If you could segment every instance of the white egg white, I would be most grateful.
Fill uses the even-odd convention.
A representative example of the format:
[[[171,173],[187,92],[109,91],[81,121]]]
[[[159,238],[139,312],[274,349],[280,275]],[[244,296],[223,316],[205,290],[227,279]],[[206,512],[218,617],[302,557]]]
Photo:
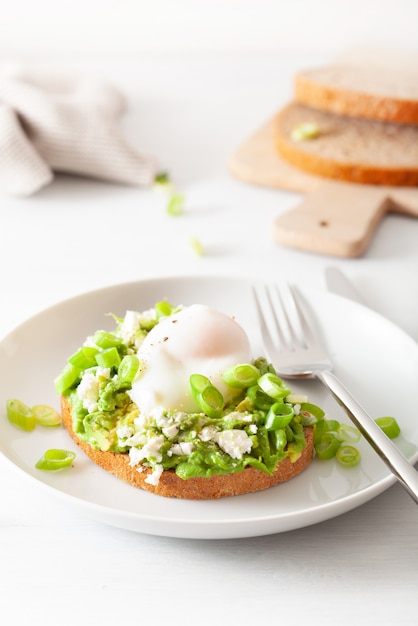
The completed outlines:
[[[130,396],[143,414],[148,414],[157,407],[188,412],[200,411],[192,395],[189,381],[191,374],[203,374],[222,392],[226,403],[238,393],[222,381],[222,373],[228,368],[237,364],[250,362],[252,357],[248,338],[242,327],[231,317],[205,305],[195,304],[162,320],[149,332],[137,354],[141,363],[140,371],[132,386]]]

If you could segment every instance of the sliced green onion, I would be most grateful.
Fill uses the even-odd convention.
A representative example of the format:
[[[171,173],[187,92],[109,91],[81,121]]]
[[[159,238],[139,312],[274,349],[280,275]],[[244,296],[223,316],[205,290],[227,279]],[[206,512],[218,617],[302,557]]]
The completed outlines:
[[[313,426],[317,423],[317,419],[313,416],[308,416],[307,414],[303,414],[299,413],[298,422],[303,426]],[[287,402],[287,397],[286,400]]]
[[[203,375],[199,374],[192,374],[189,380],[192,392],[192,393],[196,400],[198,395],[202,393],[206,387],[210,387],[212,384],[209,378]]]
[[[272,398],[260,389],[259,384],[252,386],[247,389],[247,397],[254,403],[254,407],[261,410],[268,411],[271,406],[274,402]]]
[[[267,430],[273,430],[282,429],[286,427],[292,420],[294,415],[294,411],[292,406],[281,402],[273,404],[270,408],[266,417],[265,426]]]
[[[170,177],[168,172],[161,172],[157,174],[156,175],[154,181],[155,186],[156,185],[164,185],[171,184],[170,181]]]
[[[223,372],[222,377],[223,381],[229,386],[235,388],[247,388],[256,384],[257,381],[260,376],[259,370],[252,364],[240,364],[229,368]]]
[[[324,421],[324,425],[325,431],[330,432],[334,432],[334,433],[338,432],[340,428],[340,424],[341,423],[336,420],[332,419],[325,419],[327,420],[322,420]]]
[[[340,424],[336,434],[337,437],[341,442],[356,443],[360,440],[361,434],[359,430],[353,426],[344,424]]]
[[[198,256],[202,256],[206,253],[205,252],[204,248],[200,240],[195,237],[191,237],[189,240],[190,245],[194,253]]]
[[[52,407],[47,405],[39,404],[32,407],[32,411],[34,415],[36,423],[37,423],[43,426],[52,427],[58,426],[62,423],[62,419],[60,414]]]
[[[270,436],[273,438],[274,446],[277,452],[278,451],[282,451],[285,447],[287,443],[286,431],[281,428],[276,429],[278,430],[274,430],[270,432]]]
[[[315,446],[320,443],[321,440],[325,432],[325,424],[323,419],[322,419],[315,423],[314,428],[314,446]]]
[[[106,368],[118,367],[121,362],[120,356],[116,347],[112,347],[104,349],[100,352],[98,352],[96,356],[96,360],[97,364],[101,367]]]
[[[296,393],[290,393],[286,398],[286,402],[288,402],[294,404],[298,404],[302,405],[307,403],[308,397],[306,394]]]
[[[94,343],[98,346],[103,349],[107,349],[112,347],[116,347],[116,348],[120,346],[122,342],[121,338],[118,337],[112,333],[107,332],[103,331],[96,331],[92,339]]]
[[[31,408],[19,400],[15,399],[11,399],[6,402],[6,410],[9,421],[23,430],[28,431],[32,431],[36,425],[35,417]]]
[[[311,417],[311,416],[315,417],[318,421],[324,418],[325,413],[321,408],[316,405],[306,402],[302,402],[300,410],[300,414],[302,414],[306,416],[307,417]],[[288,399],[287,397],[287,401],[289,401]]]
[[[389,438],[393,439],[399,436],[401,431],[399,425],[394,417],[388,416],[377,418],[375,420],[376,423],[383,431]]]
[[[309,140],[318,137],[320,130],[319,125],[315,122],[305,122],[298,125],[292,130],[291,135],[292,140],[297,142],[298,141]]]
[[[168,214],[172,216],[176,216],[181,215],[184,211],[185,199],[184,195],[180,194],[173,194],[170,198],[167,204],[166,210]]]
[[[291,392],[288,386],[276,375],[270,372],[268,372],[262,376],[258,379],[257,383],[262,390],[268,395],[273,398],[279,400],[287,396]]]
[[[171,315],[174,309],[173,305],[166,301],[160,301],[156,303],[155,303],[154,307],[156,311],[157,317],[158,320],[162,317]]]
[[[165,194],[170,195],[174,194],[174,187],[168,172],[161,172],[155,176],[154,183],[154,188],[161,191]]]
[[[341,445],[336,452],[336,458],[343,466],[348,467],[353,467],[359,464],[361,459],[360,453],[355,447],[348,445]]]
[[[54,385],[56,390],[59,395],[63,395],[73,386],[80,376],[81,370],[70,363],[67,364],[58,376],[54,379]]]
[[[192,374],[189,380],[192,394],[202,411],[210,417],[217,418],[221,416],[224,406],[224,399],[221,392],[211,383],[210,379],[203,375],[199,374]]]
[[[196,396],[196,400],[198,403],[202,411],[207,415],[212,418],[217,418],[221,417],[224,406],[224,399],[221,393],[217,388],[211,385],[204,388],[203,391]]]
[[[300,423],[304,426],[310,426],[314,425],[323,420],[323,416],[325,415],[324,411],[315,405],[305,402],[300,405],[299,417]],[[289,402],[289,396],[286,397],[286,402]],[[322,424],[322,428],[325,426]]]
[[[329,432],[325,432],[322,437],[320,441],[315,445],[315,449],[316,453],[319,458],[324,460],[328,460],[334,457],[341,444],[341,443],[333,433]]]
[[[84,370],[88,368],[92,367],[96,365],[96,361],[95,357],[98,352],[97,348],[87,346],[83,346],[75,353],[68,358],[68,362],[80,370]]]
[[[120,363],[118,370],[118,377],[120,381],[125,382],[129,384],[133,381],[139,369],[139,360],[137,356],[133,355],[126,355]]]
[[[70,465],[76,457],[75,453],[70,451],[57,449],[50,449],[45,452],[35,465],[36,469],[47,470],[56,470],[61,469]]]

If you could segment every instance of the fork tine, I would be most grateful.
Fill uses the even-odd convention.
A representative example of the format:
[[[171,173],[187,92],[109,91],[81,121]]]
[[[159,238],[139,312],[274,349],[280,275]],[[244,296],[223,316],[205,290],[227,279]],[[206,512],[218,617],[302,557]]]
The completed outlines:
[[[295,289],[286,283],[285,288],[280,288],[276,285],[270,287],[264,286],[264,290],[259,294],[254,286],[252,288],[264,347],[269,357],[273,361],[283,357],[284,353],[288,355],[303,352],[310,348],[315,348],[315,355],[318,356],[318,348],[314,333],[309,325],[298,301]]]
[[[283,349],[284,348],[288,347],[288,341],[284,333],[277,314],[277,307],[273,301],[272,292],[266,286],[266,296],[270,312],[273,322],[274,327],[279,341]],[[285,310],[282,303],[279,290],[276,285],[275,292],[276,298],[281,307],[282,311],[286,318]]]
[[[289,284],[289,292],[290,298],[302,332],[303,334],[303,340],[306,347],[309,347],[309,345],[315,343],[316,339],[311,327],[308,323],[306,317],[303,312],[300,302],[297,296],[296,289]],[[289,323],[290,327],[292,325]]]
[[[275,288],[276,296],[288,329],[290,337],[290,344],[288,344],[289,349],[300,347],[304,347],[304,342],[300,335],[302,331],[302,327],[300,321],[300,317],[296,305],[295,299],[291,289],[290,285],[286,285],[287,288],[285,293],[276,286]],[[297,320],[299,323],[299,329],[294,321],[295,314]],[[289,312],[289,301],[293,311]],[[277,315],[275,315],[276,324],[278,324],[277,319]]]
[[[269,357],[274,360],[277,355],[277,349],[273,341],[271,334],[268,329],[267,321],[262,308],[259,297],[255,288],[253,286],[253,292],[254,300],[256,307],[261,332],[264,345]]]
[[[254,287],[253,290],[259,320],[260,328],[264,344],[268,349],[270,357],[276,357],[284,351],[292,352],[295,348],[304,347],[304,344],[298,336],[291,322],[291,316],[287,311],[288,306],[285,302],[285,299],[277,285],[273,285],[269,287],[265,285],[260,298]],[[291,312],[296,316],[296,310]],[[288,299],[292,299],[288,293]]]

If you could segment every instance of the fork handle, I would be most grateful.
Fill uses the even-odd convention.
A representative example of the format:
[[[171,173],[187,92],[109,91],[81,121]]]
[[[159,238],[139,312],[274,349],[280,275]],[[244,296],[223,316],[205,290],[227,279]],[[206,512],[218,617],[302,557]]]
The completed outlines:
[[[411,464],[392,441],[391,439],[387,437],[381,429],[367,413],[358,403],[337,377],[330,370],[318,370],[313,373],[328,389],[332,394],[336,400],[343,408],[364,437],[386,464],[417,504],[418,502],[418,473]]]

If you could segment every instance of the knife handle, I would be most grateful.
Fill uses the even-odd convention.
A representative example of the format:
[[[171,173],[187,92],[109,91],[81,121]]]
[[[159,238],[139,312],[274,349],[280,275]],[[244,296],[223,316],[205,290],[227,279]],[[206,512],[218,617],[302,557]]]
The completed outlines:
[[[418,473],[411,464],[392,441],[385,434],[374,421],[358,403],[342,383],[331,371],[326,370],[322,370],[314,373],[317,377],[329,390],[337,401],[343,408],[352,421],[379,456],[417,504],[418,504]]]

